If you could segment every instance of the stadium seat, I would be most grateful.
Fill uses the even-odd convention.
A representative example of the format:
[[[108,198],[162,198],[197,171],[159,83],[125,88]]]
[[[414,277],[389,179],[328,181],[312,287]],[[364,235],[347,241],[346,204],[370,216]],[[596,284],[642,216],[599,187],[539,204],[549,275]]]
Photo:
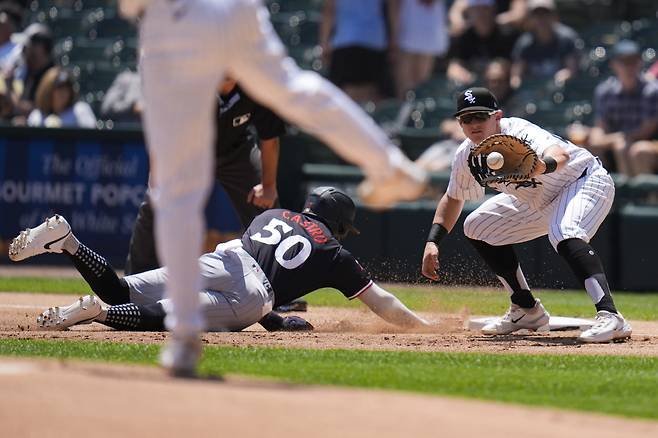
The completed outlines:
[[[410,159],[415,160],[431,145],[441,139],[438,128],[426,128],[422,129],[408,128],[404,128],[399,132],[397,137],[400,143],[400,147]]]
[[[272,15],[282,12],[313,11],[320,11],[324,0],[268,0],[266,3]]]
[[[432,98],[436,100],[439,106],[450,106],[454,105],[454,97],[457,93],[459,88],[458,85],[448,79],[445,74],[435,73],[426,81],[418,85],[412,92],[408,93],[408,98],[412,100],[415,99]]]
[[[407,102],[403,103],[396,99],[388,99],[378,102],[377,104],[371,103],[365,105],[364,109],[387,134],[393,135],[401,130],[406,124],[410,115],[413,105]]]
[[[84,62],[99,62],[109,60],[112,55],[112,51],[113,41],[104,39],[95,40],[91,41],[83,38],[78,38],[74,40],[71,38],[67,38],[59,43],[56,47],[55,52],[60,59],[62,65],[66,66],[70,64],[76,64]]]
[[[91,39],[115,37],[119,36],[124,37],[134,37],[137,33],[136,27],[131,23],[119,17],[115,17],[111,18],[106,18],[89,24],[86,29],[87,36]]]
[[[642,174],[629,179],[627,184],[628,186],[628,195],[629,199],[633,204],[640,205],[651,205],[658,206],[658,175],[648,174]]]

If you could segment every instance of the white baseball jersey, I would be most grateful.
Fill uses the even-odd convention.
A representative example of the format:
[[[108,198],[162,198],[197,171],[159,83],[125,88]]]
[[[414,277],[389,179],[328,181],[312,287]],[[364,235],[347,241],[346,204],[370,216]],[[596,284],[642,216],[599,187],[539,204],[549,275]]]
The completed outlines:
[[[590,152],[571,143],[539,127],[524,119],[512,117],[500,119],[501,133],[521,138],[527,139],[531,148],[541,157],[545,150],[551,146],[557,145],[566,150],[570,157],[566,166],[558,171],[536,177],[530,182],[522,185],[499,183],[490,186],[497,191],[510,194],[534,208],[540,208],[549,204],[562,190],[565,186],[571,183],[581,176],[584,170],[594,162],[595,158]],[[463,200],[476,200],[484,197],[484,188],[480,186],[470,172],[468,165],[468,158],[471,148],[475,146],[471,140],[466,139],[459,147],[453,160],[450,182],[448,188],[448,195],[453,198]]]
[[[467,237],[484,241],[492,245],[503,245],[524,242],[547,234],[554,247],[561,241],[570,238],[579,238],[588,242],[596,232],[610,210],[614,197],[614,185],[610,176],[591,153],[523,119],[517,118],[503,118],[500,123],[501,133],[527,139],[531,147],[541,157],[547,148],[554,145],[561,147],[571,156],[565,167],[552,173],[538,176],[527,182],[507,184],[502,183],[492,184],[491,187],[502,193],[487,200],[468,216],[464,224],[464,232]],[[465,200],[476,200],[484,197],[484,188],[480,186],[470,172],[468,165],[468,155],[474,143],[467,139],[459,147],[454,158],[447,194],[454,199]]]

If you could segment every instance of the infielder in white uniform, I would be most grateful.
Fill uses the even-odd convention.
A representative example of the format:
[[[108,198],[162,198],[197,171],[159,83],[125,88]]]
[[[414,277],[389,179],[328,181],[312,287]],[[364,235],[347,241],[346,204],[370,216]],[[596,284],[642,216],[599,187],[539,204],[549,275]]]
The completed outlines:
[[[151,163],[157,246],[161,261],[168,266],[170,275],[166,295],[171,299],[172,309],[167,318],[167,327],[173,332],[171,340],[161,357],[161,363],[175,375],[193,374],[200,352],[199,332],[203,326],[197,291],[200,279],[197,256],[201,253],[203,222],[202,210],[213,178],[213,110],[215,90],[226,74],[238,79],[249,95],[331,146],[341,157],[360,166],[367,176],[361,187],[361,197],[367,203],[386,207],[400,200],[411,199],[420,195],[428,179],[388,139],[372,120],[341,92],[315,73],[301,71],[286,54],[284,47],[272,28],[267,10],[259,0],[120,0],[120,10],[125,17],[140,17],[140,67],[145,105],[145,128]]]
[[[438,204],[423,256],[422,274],[431,279],[438,280],[439,257],[439,242],[454,226],[462,210],[465,201],[481,199],[486,191],[472,175],[467,162],[471,148],[490,135],[501,133],[527,139],[540,158],[538,168],[528,181],[521,183],[495,183],[490,186],[501,193],[487,200],[466,218],[463,232],[511,295],[511,307],[499,321],[487,325],[481,330],[486,334],[507,334],[523,328],[536,330],[548,325],[549,315],[540,302],[533,297],[516,256],[512,245],[547,235],[553,247],[567,262],[592,299],[597,311],[595,326],[581,333],[579,339],[585,342],[604,342],[630,337],[631,327],[617,310],[612,298],[600,258],[589,243],[608,213],[613,202],[615,189],[612,179],[597,159],[587,151],[523,119],[517,118],[504,118],[495,98],[486,88],[469,88],[458,96],[456,116],[467,138],[459,147],[454,158],[448,189]]]

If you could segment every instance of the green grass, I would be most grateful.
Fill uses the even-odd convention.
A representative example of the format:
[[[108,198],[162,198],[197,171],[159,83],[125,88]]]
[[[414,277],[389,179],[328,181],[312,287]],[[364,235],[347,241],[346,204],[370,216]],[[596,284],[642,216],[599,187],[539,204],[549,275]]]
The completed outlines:
[[[386,288],[393,293],[412,309],[423,311],[434,311],[451,313],[463,311],[466,307],[471,314],[482,315],[503,314],[509,305],[508,293],[501,289],[468,288],[416,287],[389,285]],[[540,298],[551,314],[565,316],[590,318],[594,316],[595,309],[586,291],[571,291],[539,290],[534,292],[535,296]],[[658,293],[642,293],[616,292],[614,296],[616,304],[626,318],[639,320],[658,320]],[[348,301],[337,291],[330,289],[322,289],[305,297],[310,305],[334,307],[357,307],[361,305],[358,300]]]
[[[386,287],[412,309],[422,311],[451,312],[460,312],[466,307],[471,314],[483,315],[502,314],[509,304],[507,293],[503,289],[429,287],[425,286],[407,286],[391,285]],[[6,277],[0,279],[0,291],[69,294],[87,294],[92,293],[83,279],[30,278]],[[552,291],[536,290],[535,295],[540,298],[550,312],[554,315],[591,318],[594,313],[594,308],[588,295],[583,291]],[[627,318],[638,320],[658,320],[658,292],[644,293],[615,292],[614,297],[618,307]],[[337,291],[330,289],[322,289],[306,296],[311,306],[356,307],[363,305],[358,300],[348,301]]]
[[[0,279],[0,292],[14,292],[37,293],[66,294],[90,294],[91,290],[87,283],[81,278],[61,278],[39,277],[5,277]]]
[[[392,352],[370,351],[281,349],[275,348],[242,348],[206,346],[200,371],[207,374],[237,374],[269,378],[292,383],[374,388],[481,399],[595,412],[626,416],[658,419],[658,357],[642,357],[569,355],[548,355]],[[158,346],[152,345],[78,341],[0,340],[0,355],[82,359],[87,360],[155,365]]]

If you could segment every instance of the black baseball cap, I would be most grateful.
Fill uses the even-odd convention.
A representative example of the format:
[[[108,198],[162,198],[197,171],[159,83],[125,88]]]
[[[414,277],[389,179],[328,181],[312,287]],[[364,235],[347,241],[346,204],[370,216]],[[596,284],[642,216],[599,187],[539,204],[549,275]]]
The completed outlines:
[[[496,111],[500,109],[496,97],[487,88],[479,87],[473,87],[465,90],[460,93],[457,98],[457,112],[452,116],[457,117],[465,113],[473,112]]]

